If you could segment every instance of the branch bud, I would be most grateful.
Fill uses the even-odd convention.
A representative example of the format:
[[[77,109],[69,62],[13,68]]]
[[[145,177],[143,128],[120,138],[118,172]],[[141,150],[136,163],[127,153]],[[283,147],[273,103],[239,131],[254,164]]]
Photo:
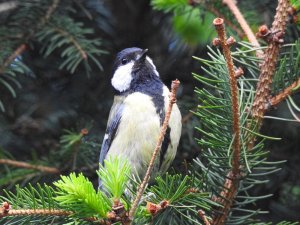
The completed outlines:
[[[212,42],[212,45],[214,46],[218,46],[222,43],[220,43],[220,39],[218,38],[214,38]]]
[[[242,68],[240,67],[236,69],[235,72],[235,77],[236,79],[242,76],[243,74],[244,76],[244,72]]]
[[[231,36],[226,40],[226,44],[230,47],[237,41]]]

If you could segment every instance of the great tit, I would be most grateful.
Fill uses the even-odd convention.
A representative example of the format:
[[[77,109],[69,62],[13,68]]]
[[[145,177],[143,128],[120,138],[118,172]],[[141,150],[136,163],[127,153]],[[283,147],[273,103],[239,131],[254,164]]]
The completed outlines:
[[[108,122],[101,149],[99,162],[103,165],[106,158],[111,155],[114,155],[126,158],[129,162],[133,172],[141,178],[145,175],[150,160],[156,145],[169,101],[169,89],[165,86],[161,80],[153,62],[147,54],[147,49],[142,49],[135,47],[124,49],[117,54],[113,67],[113,75],[111,83],[115,93],[114,100],[109,116]],[[160,153],[156,160],[151,178],[166,171],[175,157],[180,138],[182,125],[181,122],[181,114],[176,104],[174,103],[166,134],[163,141]]]

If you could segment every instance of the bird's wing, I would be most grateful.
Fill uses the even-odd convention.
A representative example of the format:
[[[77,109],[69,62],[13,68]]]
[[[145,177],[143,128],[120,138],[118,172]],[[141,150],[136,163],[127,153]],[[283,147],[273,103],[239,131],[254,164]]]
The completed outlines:
[[[114,138],[118,129],[118,128],[122,114],[123,109],[124,107],[122,101],[120,100],[115,99],[114,103],[111,109],[109,117],[105,135],[103,141],[101,148],[99,163],[102,165],[111,145]]]

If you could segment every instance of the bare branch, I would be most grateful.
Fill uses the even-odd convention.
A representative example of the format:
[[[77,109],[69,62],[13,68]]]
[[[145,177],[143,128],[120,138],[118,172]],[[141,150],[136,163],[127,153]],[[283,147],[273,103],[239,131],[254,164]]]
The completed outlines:
[[[172,81],[171,94],[170,92],[169,104],[166,113],[165,117],[160,133],[155,149],[154,149],[152,157],[150,161],[145,175],[143,180],[138,189],[138,191],[135,199],[133,202],[131,209],[129,213],[129,217],[130,221],[132,221],[136,211],[141,198],[150,179],[151,173],[153,169],[155,160],[161,148],[162,143],[169,123],[169,121],[171,114],[173,105],[176,101],[176,93],[180,83],[177,79],[174,81]]]
[[[35,165],[24,162],[18,161],[7,159],[0,159],[0,164],[13,166],[23,168],[37,170],[42,172],[54,174],[58,174],[60,173],[59,169],[52,167],[43,166],[39,165]]]
[[[216,216],[213,221],[213,224],[217,225],[221,225],[225,223],[226,218],[227,218],[236,195],[238,190],[240,173],[240,125],[238,97],[238,91],[237,80],[236,72],[234,68],[233,60],[231,56],[230,47],[234,42],[233,38],[227,38],[225,33],[224,20],[220,18],[216,18],[213,22],[218,34],[218,39],[214,42],[222,46],[223,52],[227,65],[231,90],[232,111],[233,129],[233,139],[234,137],[232,149],[233,155],[231,162],[232,164],[232,168],[227,177],[224,184],[223,191],[220,193],[221,199],[216,200],[224,206],[221,210],[221,213]]]

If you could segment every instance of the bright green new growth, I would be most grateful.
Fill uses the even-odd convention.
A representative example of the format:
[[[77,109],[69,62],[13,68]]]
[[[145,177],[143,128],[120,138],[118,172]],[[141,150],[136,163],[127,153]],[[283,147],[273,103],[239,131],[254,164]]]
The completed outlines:
[[[56,191],[57,197],[54,199],[59,202],[61,206],[67,210],[73,211],[76,215],[80,216],[89,217],[105,218],[107,213],[111,210],[111,201],[100,191],[95,190],[92,183],[85,177],[80,173],[77,177],[75,173],[72,173],[68,176],[61,176],[61,180],[53,183],[59,189]]]
[[[109,157],[108,159],[104,160],[104,162],[105,166],[101,165],[100,166],[99,171],[97,171],[97,173],[104,187],[111,195],[114,199],[120,199],[125,189],[128,182],[131,170],[131,168],[127,160],[124,160],[124,158],[118,157]]]

